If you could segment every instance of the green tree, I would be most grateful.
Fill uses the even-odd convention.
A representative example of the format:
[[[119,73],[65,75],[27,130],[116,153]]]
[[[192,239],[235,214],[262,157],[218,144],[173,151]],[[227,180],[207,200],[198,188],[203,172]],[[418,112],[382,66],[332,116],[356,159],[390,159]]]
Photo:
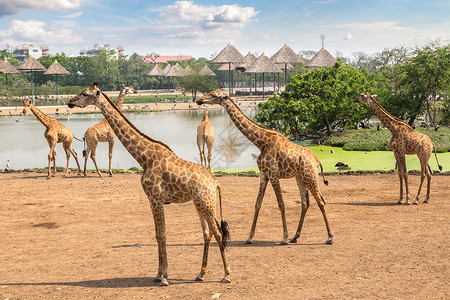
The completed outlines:
[[[397,64],[394,70],[396,77],[394,84],[394,91],[391,104],[392,109],[405,113],[401,117],[408,119],[411,126],[418,116],[422,115],[426,109],[431,119],[430,107],[435,104],[438,96],[443,95],[448,95],[450,88],[450,45],[441,46],[439,42],[432,42],[422,48],[417,48],[412,52],[412,57],[408,58],[401,64]]]
[[[360,71],[351,66],[345,66],[339,61],[333,67],[319,68],[292,77],[292,83],[288,84],[285,91],[278,97],[272,97],[267,102],[259,104],[256,119],[271,128],[275,128],[289,136],[298,139],[319,135],[330,136],[336,128],[342,128],[353,127],[362,120],[368,117],[370,113],[368,108],[354,103],[358,95],[368,89],[386,95],[387,91],[382,79],[369,73],[364,68]]]
[[[182,87],[186,92],[190,92],[192,95],[192,100],[195,101],[198,92],[208,92],[217,88],[217,80],[212,76],[204,75],[200,72],[204,65],[200,63],[191,62],[190,66],[192,70],[190,73],[184,76],[180,77],[179,82],[180,87]]]

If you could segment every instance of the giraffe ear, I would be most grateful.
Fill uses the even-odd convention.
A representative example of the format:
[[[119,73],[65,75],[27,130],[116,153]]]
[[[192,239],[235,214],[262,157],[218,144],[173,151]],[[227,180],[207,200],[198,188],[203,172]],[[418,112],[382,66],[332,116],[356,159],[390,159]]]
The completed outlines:
[[[373,95],[370,97],[374,98],[377,98],[377,95]]]

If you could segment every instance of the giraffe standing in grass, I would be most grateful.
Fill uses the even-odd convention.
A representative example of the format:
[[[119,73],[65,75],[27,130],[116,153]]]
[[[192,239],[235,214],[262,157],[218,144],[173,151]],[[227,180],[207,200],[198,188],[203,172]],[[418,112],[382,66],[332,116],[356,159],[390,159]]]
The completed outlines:
[[[416,131],[404,121],[393,116],[382,107],[375,99],[376,95],[372,95],[367,91],[359,96],[356,101],[360,103],[364,103],[368,104],[374,113],[387,129],[389,129],[392,135],[390,143],[392,149],[397,163],[400,182],[400,196],[397,203],[401,205],[403,197],[403,180],[405,184],[406,200],[405,204],[410,204],[410,197],[408,183],[408,177],[406,165],[405,155],[416,154],[420,160],[421,168],[421,179],[417,195],[413,204],[418,204],[422,186],[425,176],[427,177],[427,194],[424,203],[428,203],[430,195],[430,186],[432,175],[432,171],[428,162],[433,150],[440,170],[442,169],[437,160],[436,149],[434,144],[428,136]]]
[[[113,149],[116,137],[114,132],[109,125],[105,117],[101,122],[88,128],[85,133],[84,140],[86,144],[86,149],[82,152],[85,159],[84,165],[84,169],[83,173],[86,177],[86,168],[89,155],[94,163],[96,169],[99,176],[102,177],[95,158],[96,153],[96,149],[99,142],[109,142],[109,168],[108,172],[111,177],[112,175],[112,157]],[[122,85],[121,90],[118,97],[116,101],[116,106],[121,110],[123,105],[124,99],[127,93],[131,92],[136,93],[138,92],[135,89],[128,87]]]
[[[201,270],[195,280],[203,281],[207,266],[208,253],[212,234],[214,236],[219,246],[225,271],[225,275],[221,282],[229,282],[230,271],[226,257],[225,248],[228,235],[227,223],[222,218],[222,208],[220,212],[221,222],[217,220],[215,208],[217,195],[218,196],[221,209],[221,200],[220,186],[217,180],[208,168],[179,158],[168,146],[161,142],[153,139],[140,132],[122,113],[102,91],[97,88],[98,82],[94,82],[91,87],[85,89],[69,101],[68,106],[72,107],[77,106],[96,105],[101,111],[122,144],[143,168],[143,175],[141,179],[142,186],[149,199],[154,219],[156,236],[158,244],[159,266],[157,275],[155,279],[162,285],[168,285],[168,266],[166,246],[166,234],[164,212],[164,204],[171,203],[182,203],[192,200],[196,208],[203,229],[204,245],[203,258]]]
[[[275,192],[282,220],[283,230],[283,238],[280,244],[287,244],[288,233],[285,215],[285,209],[279,179],[295,177],[300,192],[302,205],[302,211],[297,231],[291,242],[295,243],[300,235],[305,216],[310,204],[308,190],[312,194],[319,206],[324,218],[328,235],[327,244],[332,244],[333,240],[333,235],[330,228],[325,208],[325,202],[319,190],[319,178],[317,167],[322,165],[310,149],[298,145],[290,141],[278,131],[266,128],[254,122],[240,110],[239,106],[226,94],[220,88],[211,92],[197,100],[197,104],[218,104],[224,107],[233,122],[242,133],[246,137],[260,149],[261,153],[257,158],[257,162],[260,172],[260,184],[259,191],[255,207],[255,212],[252,226],[249,237],[245,243],[253,243],[253,238],[255,231],[258,216],[268,182],[270,181]],[[325,184],[328,184],[324,177]]]
[[[56,153],[55,148],[57,143],[62,143],[64,150],[66,154],[67,162],[65,172],[66,177],[68,173],[69,161],[71,154],[72,154],[77,164],[78,168],[78,173],[81,174],[81,169],[77,158],[77,154],[72,147],[72,143],[74,136],[71,130],[64,126],[55,119],[48,116],[38,109],[29,99],[25,99],[23,103],[24,105],[23,114],[25,115],[28,108],[29,108],[39,121],[44,125],[46,129],[44,135],[50,147],[50,150],[48,156],[48,178],[53,177],[56,172]],[[51,171],[51,162],[53,159],[53,175]]]
[[[202,120],[197,129],[197,144],[199,149],[200,155],[201,164],[206,166],[208,161],[208,168],[211,168],[210,162],[211,160],[212,147],[214,142],[214,128],[211,123],[206,112]],[[208,149],[208,155],[206,158],[205,149],[205,143]]]

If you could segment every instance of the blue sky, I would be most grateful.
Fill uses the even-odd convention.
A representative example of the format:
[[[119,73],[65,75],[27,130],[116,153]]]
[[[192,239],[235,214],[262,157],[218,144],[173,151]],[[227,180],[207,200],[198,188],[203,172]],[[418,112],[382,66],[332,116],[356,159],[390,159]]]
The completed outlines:
[[[319,50],[321,46],[320,34],[325,34],[325,48],[335,55],[339,52],[347,56],[355,52],[375,53],[387,48],[402,46],[422,46],[435,39],[440,39],[443,45],[450,43],[450,0],[379,0],[363,1],[328,0],[306,1],[278,0],[248,1],[244,0],[226,1],[205,1],[201,0],[185,1],[162,0],[158,1],[120,0],[0,0],[0,49],[4,49],[6,44],[20,46],[23,42],[49,46],[51,54],[62,53],[78,55],[80,50],[98,43],[107,43],[113,46],[123,45],[127,56],[135,52],[142,55],[153,53],[161,55],[190,55],[196,58],[202,57],[211,58],[230,42],[244,55],[251,51],[257,55],[264,53],[270,56],[287,43],[296,53],[302,50]]]

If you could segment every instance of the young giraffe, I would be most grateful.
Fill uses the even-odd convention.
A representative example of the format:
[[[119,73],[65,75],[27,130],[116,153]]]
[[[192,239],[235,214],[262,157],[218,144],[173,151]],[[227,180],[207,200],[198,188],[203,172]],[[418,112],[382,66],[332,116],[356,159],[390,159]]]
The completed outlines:
[[[201,164],[207,166],[206,162],[208,161],[208,168],[211,168],[210,164],[211,158],[212,148],[214,141],[214,128],[211,123],[206,112],[202,120],[197,129],[197,144],[199,149],[200,155]],[[205,148],[206,143],[208,150],[208,156],[206,159]]]
[[[258,216],[268,182],[270,181],[275,192],[282,219],[283,231],[283,239],[280,244],[287,244],[288,234],[285,215],[285,207],[280,186],[280,179],[295,177],[300,192],[302,203],[302,211],[297,231],[295,235],[290,242],[295,243],[300,235],[304,219],[307,211],[310,205],[308,190],[312,194],[319,206],[324,218],[328,234],[327,244],[332,244],[333,240],[333,235],[330,228],[325,208],[325,202],[319,190],[319,179],[317,167],[320,166],[323,174],[322,166],[320,162],[310,149],[298,145],[290,141],[276,130],[266,128],[258,124],[253,121],[243,113],[235,102],[219,88],[197,100],[197,104],[218,104],[224,107],[233,122],[242,133],[246,137],[260,149],[261,153],[257,158],[257,162],[260,172],[260,183],[259,192],[255,206],[255,212],[252,226],[249,237],[245,243],[253,243],[252,239],[254,235]],[[328,184],[324,177],[325,184]]]
[[[168,285],[168,265],[166,247],[166,234],[164,214],[164,203],[182,203],[192,200],[196,208],[203,229],[204,245],[203,258],[201,270],[195,281],[202,281],[206,272],[209,246],[213,234],[219,246],[225,271],[225,275],[222,281],[228,284],[230,271],[225,251],[228,234],[227,224],[222,218],[220,185],[210,170],[205,167],[182,159],[175,155],[168,146],[141,133],[122,113],[112,102],[109,97],[97,88],[98,82],[94,82],[91,87],[85,89],[69,101],[68,107],[95,105],[101,110],[112,129],[127,150],[136,160],[144,170],[141,180],[142,186],[149,199],[154,219],[159,258],[159,267],[155,281],[159,281],[161,285]],[[217,196],[219,196],[221,222],[216,218],[215,205]]]
[[[72,143],[74,136],[70,129],[64,126],[55,119],[48,116],[38,109],[29,99],[25,99],[23,103],[24,105],[23,114],[25,115],[28,107],[36,117],[46,128],[44,135],[50,147],[50,150],[48,156],[48,178],[53,177],[56,172],[56,153],[55,148],[57,143],[62,143],[67,158],[67,162],[65,172],[66,177],[68,173],[69,161],[71,153],[72,154],[77,164],[78,168],[78,175],[82,172],[77,158],[77,154],[72,147]],[[53,175],[51,171],[51,162],[53,159]],[[80,140],[75,137],[77,140],[82,141]]]
[[[102,176],[96,162],[95,155],[97,146],[99,142],[109,142],[109,175],[112,176],[112,154],[116,136],[114,132],[109,125],[105,117],[101,122],[88,128],[85,133],[84,140],[87,145],[86,150],[83,151],[83,155],[85,159],[84,165],[84,169],[83,173],[86,177],[86,170],[87,162],[89,155],[94,163],[96,169],[99,176],[102,177]],[[121,111],[126,94],[129,92],[138,93],[134,88],[128,87],[122,85],[121,90],[118,97],[116,101],[116,105]]]
[[[410,197],[408,185],[408,176],[406,168],[406,164],[405,155],[413,154],[417,154],[421,164],[421,179],[417,195],[413,204],[418,204],[421,189],[425,176],[427,176],[427,194],[424,203],[428,203],[430,194],[430,187],[432,171],[428,163],[430,157],[434,149],[435,156],[437,161],[436,149],[434,144],[428,136],[416,131],[404,121],[393,116],[388,112],[374,99],[376,95],[372,95],[367,91],[359,96],[356,101],[360,103],[367,103],[384,126],[390,130],[392,134],[390,144],[397,162],[400,185],[400,196],[397,203],[401,205],[403,197],[403,181],[405,182],[406,200],[405,204],[409,204]],[[439,169],[442,169],[438,162]]]

